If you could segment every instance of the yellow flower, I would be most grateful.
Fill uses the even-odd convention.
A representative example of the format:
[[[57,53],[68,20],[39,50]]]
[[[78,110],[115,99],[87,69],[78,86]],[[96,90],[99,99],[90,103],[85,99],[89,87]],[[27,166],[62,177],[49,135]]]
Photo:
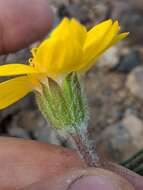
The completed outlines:
[[[98,57],[107,49],[111,46],[127,36],[128,33],[119,34],[120,27],[117,21],[108,20],[101,23],[92,28],[91,30],[87,31],[85,27],[78,22],[77,20],[73,19],[64,18],[60,24],[55,28],[48,38],[41,43],[37,48],[32,49],[32,53],[33,57],[29,61],[29,65],[19,64],[11,64],[0,66],[0,76],[13,76],[20,75],[15,78],[8,80],[4,82],[0,83],[0,109],[4,108],[19,100],[31,91],[40,89],[41,83],[44,82],[47,77],[57,80],[70,73],[74,71],[77,72],[83,72],[90,68],[95,62]]]

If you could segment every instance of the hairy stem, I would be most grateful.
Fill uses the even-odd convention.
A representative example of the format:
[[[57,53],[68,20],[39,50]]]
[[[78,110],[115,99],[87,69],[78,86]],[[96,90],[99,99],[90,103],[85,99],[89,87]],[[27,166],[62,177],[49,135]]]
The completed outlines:
[[[81,130],[78,129],[80,128],[76,128],[75,131],[76,131],[75,133],[71,133],[70,135],[72,138],[76,146],[77,150],[79,153],[82,159],[84,159],[87,165],[93,167],[97,167],[101,165],[99,157],[97,153],[97,152],[96,148],[95,143],[90,136],[88,131],[87,129]]]

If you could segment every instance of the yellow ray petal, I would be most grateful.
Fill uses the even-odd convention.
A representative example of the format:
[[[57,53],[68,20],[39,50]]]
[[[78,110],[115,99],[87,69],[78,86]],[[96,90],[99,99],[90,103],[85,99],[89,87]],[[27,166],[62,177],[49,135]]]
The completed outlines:
[[[69,34],[69,35],[63,38],[62,39],[59,35],[59,38],[49,38],[43,45],[39,47],[36,53],[36,55],[33,59],[33,63],[34,61],[36,63],[36,67],[40,69],[44,69],[43,73],[44,72],[47,72],[47,75],[52,78],[54,78],[59,75],[61,74],[65,74],[71,72],[77,68],[78,64],[80,64],[80,62],[82,55],[82,49],[77,41]]]
[[[92,29],[88,32],[86,41],[84,47],[84,61],[82,66],[81,64],[81,69],[85,63],[88,64],[95,53],[97,53],[98,49],[101,44],[103,39],[104,39],[105,36],[111,28],[112,26],[112,20],[110,19],[106,21],[103,21],[105,22],[99,24]]]
[[[51,50],[53,51],[55,50],[51,47],[55,47],[56,44],[54,43],[52,46],[52,39],[54,42],[54,38],[56,41],[57,37],[59,40],[59,37],[64,39],[65,37],[66,39],[68,35],[69,37],[70,31],[70,23],[69,19],[65,17],[55,29],[51,32],[50,37],[46,39],[40,44],[38,48],[33,48],[32,51],[33,58],[31,59],[30,60],[31,65],[34,65],[35,67],[44,71],[46,66],[46,69],[51,59],[51,55],[50,54],[52,53]],[[49,61],[48,59],[49,56]],[[50,52],[49,50],[50,48]]]
[[[0,66],[0,76],[6,76],[19,75],[28,74],[39,73],[39,71],[34,68],[34,67],[22,64],[8,64]]]
[[[97,52],[98,55],[102,50],[106,49],[107,46],[108,48],[108,46],[117,35],[120,29],[120,27],[118,21],[115,21],[111,28],[106,35],[101,44],[98,50],[98,54]]]
[[[28,77],[24,76],[20,77],[17,77],[13,79],[5,81],[5,82],[0,83],[0,109],[1,109],[5,108],[14,103],[23,97],[33,89],[33,86],[31,82],[30,84],[30,79]]]
[[[118,21],[115,21],[111,28],[106,35],[102,41],[98,49],[98,50],[95,55],[96,57],[100,56],[98,55],[102,53],[100,52],[104,52],[112,41],[114,39],[118,33],[120,29],[120,27]]]
[[[48,42],[52,39],[50,38],[54,39],[52,38],[59,38],[59,37],[63,38],[68,35],[69,35],[70,31],[70,23],[69,19],[65,17],[55,29],[53,29],[53,30],[48,38],[43,41],[37,48],[33,48],[31,51],[33,56],[33,58],[29,60],[30,64],[35,66],[37,69],[37,64],[39,69],[39,65],[40,65],[42,69],[43,63],[44,62],[39,63],[35,57],[36,57],[38,53],[38,57],[39,55],[38,51],[45,48],[42,47],[46,47]],[[45,56],[48,54],[43,55]]]
[[[114,37],[113,39],[106,48],[101,51],[99,55],[98,53],[98,57],[100,57],[101,53],[102,54],[108,49],[112,46],[120,41],[129,35],[129,32],[125,32],[123,33],[122,33]]]
[[[125,38],[129,35],[129,32],[125,32],[123,33],[122,33],[114,38],[110,44],[109,47],[115,44]]]
[[[55,29],[51,32],[50,37],[59,37],[59,36],[63,37],[69,34],[70,28],[70,20],[69,19],[65,17]]]
[[[87,34],[87,38],[86,40],[84,49],[88,49],[87,48],[92,46],[93,44],[95,48],[96,43],[98,45],[100,41],[101,39],[102,41],[102,39],[111,27],[112,25],[112,20],[110,19],[108,20],[103,22],[97,25],[90,30],[89,30]]]
[[[86,29],[84,26],[74,19],[69,20],[68,18],[64,18],[60,24],[54,29],[49,38],[43,41],[41,45],[37,48],[32,49],[33,58],[29,61],[32,63],[30,64],[35,66],[39,71],[40,69],[42,73],[46,70],[50,72],[48,73],[53,73],[52,69],[56,71],[53,72],[55,73],[59,72],[59,68],[62,69],[63,67],[63,72],[67,72],[65,70],[69,70],[72,66],[72,70],[74,65],[78,63],[74,60],[81,55],[81,53],[79,54],[77,53],[81,52],[81,47],[78,47],[83,45],[86,38]],[[64,56],[65,58],[67,60],[64,60]],[[63,63],[66,62],[66,64]]]
[[[79,42],[82,47],[86,39],[87,30],[86,29],[84,26],[85,25],[80,24],[77,20],[73,18],[73,20],[72,18],[70,22],[71,32],[71,36],[72,34],[74,38]]]
[[[119,25],[117,21],[115,21],[108,31],[104,36],[100,42],[99,46],[97,47],[96,43],[94,48],[94,46],[93,46],[90,51],[85,52],[84,63],[82,67],[81,66],[80,70],[84,70],[89,69],[92,65],[93,64],[94,64],[96,59],[100,56],[100,54],[104,52],[115,37],[118,33],[120,29]]]

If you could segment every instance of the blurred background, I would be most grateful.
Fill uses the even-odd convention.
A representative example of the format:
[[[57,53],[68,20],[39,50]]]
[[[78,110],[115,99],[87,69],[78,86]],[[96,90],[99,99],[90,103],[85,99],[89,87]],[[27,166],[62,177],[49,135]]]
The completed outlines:
[[[143,0],[60,0],[49,0],[55,14],[55,17],[53,25],[56,26],[64,16],[71,17],[76,17],[78,20],[89,28],[102,21],[109,18],[118,19],[120,22],[123,31],[129,31],[130,33],[129,37],[108,50],[98,61],[96,65],[86,74],[85,79],[86,88],[90,109],[91,118],[89,124],[91,133],[97,145],[98,150],[103,157],[115,161],[120,162],[128,158],[142,148],[143,148]],[[19,138],[32,139],[47,142],[64,146],[69,146],[68,141],[64,138],[59,137],[55,131],[51,129],[49,124],[43,119],[36,106],[33,94],[30,94],[22,100],[8,108],[0,112],[0,136],[10,136]],[[0,56],[0,64],[14,62],[25,63],[31,55],[29,49],[35,45],[31,43],[31,46],[13,54],[5,55]]]

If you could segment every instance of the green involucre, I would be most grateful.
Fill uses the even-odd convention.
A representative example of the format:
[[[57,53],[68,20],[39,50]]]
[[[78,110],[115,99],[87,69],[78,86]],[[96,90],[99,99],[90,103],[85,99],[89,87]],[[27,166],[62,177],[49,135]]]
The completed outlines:
[[[41,111],[44,115],[47,120],[51,123],[53,127],[60,129],[63,129],[67,131],[72,132],[72,130],[81,126],[84,126],[83,123],[87,123],[88,117],[88,112],[86,98],[80,81],[79,78],[76,73],[71,73],[66,77],[61,85],[60,85],[51,79],[48,79],[48,83],[46,84],[42,84],[42,88],[43,92],[42,95],[38,94],[37,95],[37,102],[39,107]]]

